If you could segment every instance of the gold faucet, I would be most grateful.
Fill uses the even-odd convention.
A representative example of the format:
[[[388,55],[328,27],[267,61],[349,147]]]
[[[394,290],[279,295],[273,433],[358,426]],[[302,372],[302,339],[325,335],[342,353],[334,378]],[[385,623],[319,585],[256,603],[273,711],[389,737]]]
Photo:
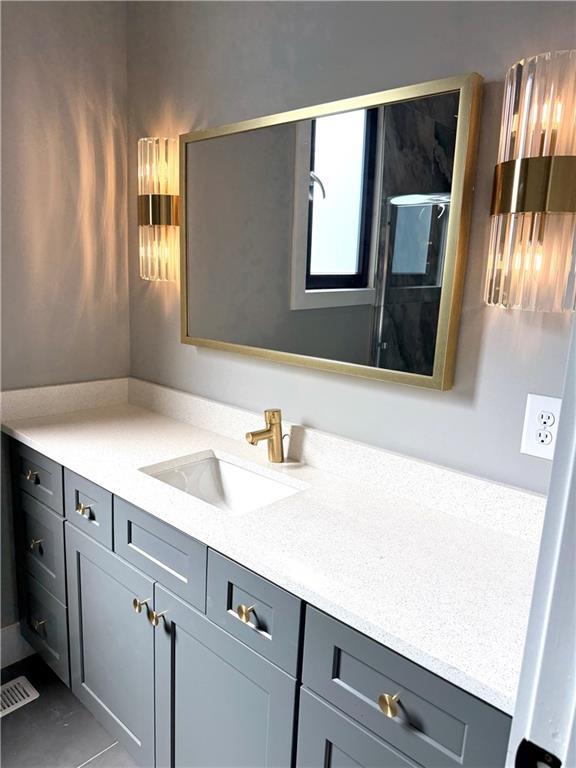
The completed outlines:
[[[246,439],[250,444],[255,445],[264,440],[268,440],[268,458],[270,462],[276,463],[280,463],[284,461],[284,457],[282,437],[282,430],[281,409],[267,409],[264,413],[266,428],[256,431],[246,433]]]

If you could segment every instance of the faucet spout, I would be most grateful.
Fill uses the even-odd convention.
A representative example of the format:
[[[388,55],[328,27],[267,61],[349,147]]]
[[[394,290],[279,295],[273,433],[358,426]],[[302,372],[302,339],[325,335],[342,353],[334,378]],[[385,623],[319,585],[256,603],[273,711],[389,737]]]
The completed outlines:
[[[272,428],[266,428],[261,430],[246,432],[246,438],[247,442],[252,445],[257,445],[260,441],[265,440],[269,440],[273,438],[273,432]]]
[[[266,427],[263,429],[252,431],[246,433],[246,439],[248,443],[255,445],[264,440],[268,441],[268,458],[271,463],[280,463],[284,461],[283,445],[282,440],[282,430],[281,411],[278,409],[269,409],[264,412]]]

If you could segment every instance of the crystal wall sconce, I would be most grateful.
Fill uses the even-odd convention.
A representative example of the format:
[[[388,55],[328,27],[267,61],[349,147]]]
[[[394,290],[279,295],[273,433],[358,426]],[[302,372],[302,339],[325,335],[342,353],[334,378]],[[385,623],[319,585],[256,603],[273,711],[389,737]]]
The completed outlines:
[[[519,61],[509,70],[506,78],[498,162],[495,171],[492,203],[489,260],[484,299],[488,305],[546,312],[576,311],[576,49],[543,54]]]
[[[179,252],[179,191],[178,140],[166,138],[141,138],[138,143],[138,213],[140,278],[152,281],[175,281]]]

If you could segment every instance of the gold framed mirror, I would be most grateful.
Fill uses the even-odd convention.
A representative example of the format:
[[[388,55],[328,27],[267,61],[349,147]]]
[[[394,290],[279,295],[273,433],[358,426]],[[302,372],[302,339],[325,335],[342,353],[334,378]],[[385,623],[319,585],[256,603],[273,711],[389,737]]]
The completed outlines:
[[[367,378],[445,390],[452,385],[465,268],[482,78],[473,73],[304,108],[180,136],[181,236],[181,339],[183,343],[259,357],[272,361]]]

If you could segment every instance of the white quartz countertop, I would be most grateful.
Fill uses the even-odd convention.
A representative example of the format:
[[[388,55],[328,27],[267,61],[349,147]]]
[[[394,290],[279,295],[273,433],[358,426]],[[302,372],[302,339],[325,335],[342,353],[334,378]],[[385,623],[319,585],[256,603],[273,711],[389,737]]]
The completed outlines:
[[[269,466],[265,453],[244,443],[133,405],[121,404],[62,414],[6,422],[4,430],[19,440],[240,563],[433,672],[508,713],[513,712],[538,548],[538,535],[524,535],[521,530],[497,529],[494,509],[488,525],[481,515],[458,515],[443,512],[438,488],[432,485],[415,494],[412,487],[385,481],[375,468],[374,481],[367,482],[365,472],[359,479],[293,462]],[[306,484],[304,490],[264,508],[239,515],[219,510],[142,472],[138,468],[208,449],[224,452]]]

